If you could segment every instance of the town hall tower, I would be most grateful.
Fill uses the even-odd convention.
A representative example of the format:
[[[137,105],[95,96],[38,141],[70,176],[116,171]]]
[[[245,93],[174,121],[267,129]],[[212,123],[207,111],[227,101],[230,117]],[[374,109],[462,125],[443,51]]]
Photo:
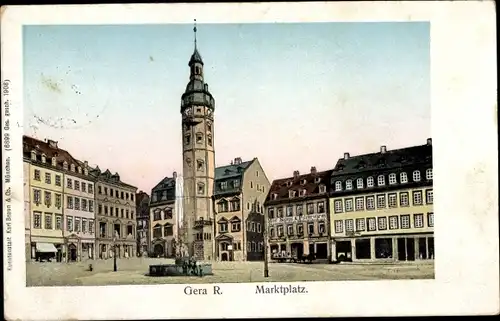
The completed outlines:
[[[184,93],[181,99],[183,162],[183,210],[182,227],[179,232],[187,255],[193,256],[198,260],[213,260],[213,212],[212,199],[215,173],[214,118],[215,100],[209,91],[208,86],[204,81],[204,64],[196,43],[196,34],[197,30],[195,24],[194,31],[194,51],[189,61],[190,77]]]

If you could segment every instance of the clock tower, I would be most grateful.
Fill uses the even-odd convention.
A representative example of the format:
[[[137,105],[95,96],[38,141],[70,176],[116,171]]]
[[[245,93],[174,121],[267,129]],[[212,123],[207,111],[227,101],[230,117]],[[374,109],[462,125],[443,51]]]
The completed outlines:
[[[204,80],[204,64],[196,45],[196,34],[197,30],[195,24],[194,31],[194,51],[189,61],[190,78],[181,99],[183,162],[183,178],[184,182],[182,223],[181,234],[185,249],[190,256],[194,256],[198,260],[213,260],[213,214],[212,199],[215,173],[214,118],[215,101]]]

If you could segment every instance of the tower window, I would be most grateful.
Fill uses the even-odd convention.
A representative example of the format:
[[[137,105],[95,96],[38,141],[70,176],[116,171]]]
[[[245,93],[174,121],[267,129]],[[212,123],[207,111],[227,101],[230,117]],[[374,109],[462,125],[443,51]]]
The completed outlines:
[[[204,161],[199,159],[198,161],[197,159],[197,170],[200,171],[204,171]]]
[[[209,122],[207,122],[207,131],[212,132],[212,124]]]
[[[192,135],[188,134],[186,135],[185,136],[185,144],[188,145],[191,143],[191,136]]]
[[[199,67],[195,67],[195,72],[198,76],[200,73],[200,68]]]
[[[201,133],[197,133],[196,136],[196,141],[199,145],[200,144],[203,142],[203,134]]]
[[[205,191],[205,185],[202,183],[198,183],[197,190],[199,195],[203,195]]]
[[[211,135],[207,135],[207,142],[209,146],[212,146],[212,139]]]

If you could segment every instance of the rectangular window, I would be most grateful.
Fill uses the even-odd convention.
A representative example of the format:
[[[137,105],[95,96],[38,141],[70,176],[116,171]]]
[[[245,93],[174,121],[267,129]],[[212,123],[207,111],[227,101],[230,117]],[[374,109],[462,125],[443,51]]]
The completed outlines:
[[[44,196],[45,204],[48,207],[50,207],[52,203],[51,204],[52,198],[52,193],[50,192],[46,191],[44,192],[45,198]]]
[[[387,218],[385,217],[379,217],[378,220],[378,229],[381,230],[386,230],[387,228]]]
[[[286,212],[286,216],[292,216],[293,214],[293,207],[294,206],[291,205],[287,206]]]
[[[72,189],[73,187],[73,183],[72,179],[68,178],[67,179],[67,188],[68,188]]]
[[[291,235],[295,234],[293,232],[293,225],[288,225],[287,228],[287,235],[291,236]]]
[[[353,210],[353,199],[351,198],[347,199],[345,199],[345,208],[346,212],[354,211]]]
[[[58,208],[62,207],[62,195],[60,194],[55,194],[55,206]]]
[[[262,232],[261,225],[261,223],[257,223],[257,232],[260,233]]]
[[[283,227],[284,226],[280,225],[278,227],[277,233],[278,231],[278,235],[279,237],[283,236],[284,232],[283,234]]]
[[[61,186],[61,176],[59,175],[55,175],[55,185],[57,186]]]
[[[47,184],[51,184],[51,174],[49,173],[45,173],[45,183]]]
[[[318,224],[318,230],[320,234],[326,233],[325,232],[325,223],[321,222],[320,222]]]
[[[89,212],[93,212],[94,210],[94,202],[93,200],[89,200],[88,203],[89,208],[88,209]]]
[[[325,207],[324,202],[318,202],[317,205],[317,212],[320,213],[324,213],[325,211]]]
[[[309,223],[308,226],[308,233],[310,234],[314,234],[314,223]]]
[[[268,217],[269,219],[273,219],[274,217],[274,208],[269,208],[268,211]]]
[[[283,209],[281,206],[277,208],[277,217],[281,218],[282,216],[283,218]]]
[[[70,232],[74,231],[73,230],[73,217],[69,216],[67,218],[67,230]]]
[[[62,215],[56,215],[56,222],[55,229],[58,230],[62,230],[62,217],[63,219]]]
[[[79,191],[80,189],[80,181],[75,180],[74,183],[75,190]]]
[[[433,190],[431,189],[427,190],[426,191],[426,204],[433,204]]]
[[[299,235],[303,235],[303,224],[297,224],[297,234]]]
[[[430,212],[432,213],[428,213],[427,215],[428,227],[434,227],[434,213]]]
[[[33,215],[33,228],[37,229],[41,229],[42,225],[41,221],[42,219],[42,213],[40,212],[34,212]]]
[[[400,195],[400,205],[401,207],[405,207],[409,206],[409,193],[407,192],[401,192]]]
[[[335,222],[335,233],[343,233],[343,221],[341,220],[337,220],[333,221]]]
[[[364,209],[364,199],[363,197],[359,197],[355,199],[356,201],[356,211],[363,211]]]
[[[94,234],[94,220],[89,220],[89,232],[90,234]]]
[[[67,196],[67,208],[69,209],[73,209],[73,197],[71,196]]]
[[[39,205],[41,202],[41,191],[37,189],[33,189],[33,200],[35,204],[35,205]]]
[[[353,219],[347,219],[345,222],[346,227],[345,225],[346,232],[353,232],[354,228],[354,224]]]
[[[51,213],[46,213],[44,214],[45,216],[45,229],[50,229],[51,231],[52,227],[52,220],[53,214]]]
[[[80,220],[79,218],[75,218],[75,232],[80,232],[81,228],[80,224]]]
[[[385,195],[383,194],[381,195],[377,195],[377,208],[386,208],[386,202]]]
[[[417,228],[423,228],[424,226],[423,218],[423,214],[414,214],[414,227]]]
[[[342,200],[335,200],[334,205],[335,213],[341,213],[342,211]]]
[[[41,181],[40,174],[40,170],[36,169],[34,171],[34,180],[39,181]]]
[[[365,229],[365,219],[361,218],[357,218],[359,219],[356,219],[356,231],[364,231]]]
[[[374,196],[367,196],[366,199],[366,206],[367,210],[374,210],[375,208],[375,201]]]
[[[296,215],[301,216],[303,215],[303,209],[302,205],[297,205],[296,210]]]
[[[87,192],[87,186],[85,182],[82,182],[81,184],[81,188],[82,192]]]
[[[402,215],[401,218],[401,228],[404,229],[409,229],[410,227],[410,215]]]
[[[93,184],[89,183],[88,186],[88,193],[93,194],[94,193],[93,188]]]
[[[86,219],[82,219],[82,233],[87,233],[87,221]],[[83,185],[82,186],[83,188]]]
[[[399,217],[397,216],[390,216],[389,219],[389,229],[394,230],[399,228]]]
[[[80,210],[80,199],[77,197],[75,197],[74,200],[74,209],[76,210]]]
[[[88,203],[86,199],[82,199],[82,209],[83,211],[87,211],[88,209]]]
[[[422,191],[413,191],[413,205],[422,205]]]
[[[392,193],[388,194],[388,202],[389,208],[396,208],[397,206],[397,194],[395,193]]]
[[[376,229],[376,219],[374,218],[367,218],[368,227],[368,231],[375,231]]]
[[[309,203],[308,205],[307,203],[307,213],[310,214],[314,214],[314,205],[313,203]]]

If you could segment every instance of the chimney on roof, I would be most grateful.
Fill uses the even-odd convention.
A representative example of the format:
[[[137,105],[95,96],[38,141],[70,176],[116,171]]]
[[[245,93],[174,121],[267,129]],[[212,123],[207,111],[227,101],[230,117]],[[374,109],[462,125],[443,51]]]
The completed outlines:
[[[386,153],[387,150],[385,145],[382,145],[380,149],[380,153],[382,153],[382,154]]]
[[[88,165],[88,161],[84,161],[84,168],[88,168],[89,166]]]
[[[301,173],[297,170],[296,169],[293,173],[293,176],[294,178],[298,178],[300,174]]]
[[[53,148],[57,149],[58,147],[58,142],[53,140],[48,139],[47,141],[50,147]]]
[[[345,160],[349,159],[350,155],[348,152],[345,152],[344,154],[344,158]]]
[[[317,172],[317,170],[315,166],[312,166],[310,170],[310,171],[312,174],[316,174]]]
[[[177,177],[177,173],[175,170],[173,173],[173,178],[176,179]]]
[[[432,144],[432,138],[427,138],[427,145],[431,146]]]
[[[242,159],[240,157],[236,157],[234,160],[234,164],[236,165],[240,165],[242,163]]]

